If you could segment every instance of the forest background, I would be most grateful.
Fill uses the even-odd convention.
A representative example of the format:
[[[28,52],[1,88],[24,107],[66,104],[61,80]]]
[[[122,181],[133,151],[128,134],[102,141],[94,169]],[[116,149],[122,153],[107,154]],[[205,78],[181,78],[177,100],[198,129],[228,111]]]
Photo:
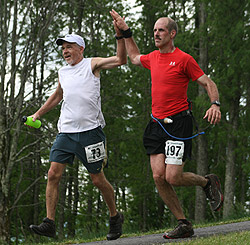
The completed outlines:
[[[56,38],[72,32],[82,35],[86,42],[85,57],[107,57],[115,54],[116,46],[112,21],[109,11],[113,8],[126,17],[142,54],[146,54],[156,49],[153,40],[153,25],[158,18],[164,16],[172,17],[179,24],[179,32],[174,44],[195,58],[201,67],[217,84],[220,94],[222,118],[220,125],[207,129],[205,134],[194,139],[192,160],[186,163],[185,170],[200,174],[215,173],[220,177],[225,199],[223,210],[217,214],[212,213],[201,188],[176,188],[187,217],[195,223],[245,216],[249,216],[250,178],[249,152],[250,140],[250,67],[249,27],[250,23],[250,1],[216,0],[135,0],[136,9],[128,5],[128,1],[108,0],[43,0],[2,0],[0,11],[0,70],[1,74],[0,87],[0,241],[19,243],[39,238],[32,238],[28,228],[30,224],[39,224],[46,215],[45,204],[45,193],[47,173],[49,166],[49,151],[57,133],[56,125],[60,110],[60,105],[42,118],[42,127],[38,130],[25,127],[21,121],[22,115],[31,115],[40,107],[53,92],[57,84],[57,70],[65,64],[60,50],[55,43]],[[115,190],[117,208],[125,214],[124,232],[130,232],[162,228],[175,224],[175,219],[161,200],[154,185],[148,158],[142,144],[143,131],[150,118],[151,105],[150,90],[150,74],[148,70],[132,66],[129,60],[127,65],[112,70],[102,71],[101,78],[102,106],[107,125],[104,130],[108,140],[109,166],[105,173]],[[60,198],[57,210],[56,222],[59,239],[90,234],[99,235],[107,233],[108,211],[100,193],[92,184],[86,171],[76,158],[73,166],[68,166],[60,185]],[[193,102],[193,111],[201,129],[209,125],[202,119],[210,104],[207,94],[197,83],[190,81],[188,96]]]

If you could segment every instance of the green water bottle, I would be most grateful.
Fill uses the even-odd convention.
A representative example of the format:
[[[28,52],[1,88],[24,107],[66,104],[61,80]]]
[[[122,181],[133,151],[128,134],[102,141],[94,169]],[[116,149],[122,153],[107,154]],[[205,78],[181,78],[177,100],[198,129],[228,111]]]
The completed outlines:
[[[36,121],[33,121],[33,118],[31,116],[27,117],[28,116],[23,116],[22,119],[22,123],[23,121],[26,125],[36,128],[40,128],[41,124],[41,121],[37,119]]]

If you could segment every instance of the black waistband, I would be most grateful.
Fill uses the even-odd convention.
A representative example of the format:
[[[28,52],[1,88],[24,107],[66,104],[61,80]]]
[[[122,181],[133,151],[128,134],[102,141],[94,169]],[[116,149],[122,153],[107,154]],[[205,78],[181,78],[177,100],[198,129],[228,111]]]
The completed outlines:
[[[179,117],[191,116],[192,113],[190,109],[186,109],[188,110],[181,111],[181,112],[174,115],[167,117],[170,118],[175,119]]]
[[[184,117],[188,116],[192,116],[192,113],[190,109],[189,109],[182,111],[174,115],[166,117],[173,120]],[[157,118],[158,121],[162,123],[164,123],[164,119],[159,119]],[[155,120],[152,121],[156,122]]]

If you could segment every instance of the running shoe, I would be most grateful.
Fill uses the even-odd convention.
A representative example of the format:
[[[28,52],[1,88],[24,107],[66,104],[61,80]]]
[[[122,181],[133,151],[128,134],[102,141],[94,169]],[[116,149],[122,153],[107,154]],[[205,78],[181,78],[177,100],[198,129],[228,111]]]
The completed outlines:
[[[110,229],[108,234],[107,235],[107,240],[115,240],[119,238],[122,234],[122,225],[124,221],[124,218],[123,214],[118,212],[116,216],[114,217],[110,217],[109,223],[110,225]]]
[[[205,193],[210,203],[211,207],[213,211],[219,211],[223,204],[223,194],[221,190],[221,187],[219,179],[216,175],[212,174],[209,174],[204,177],[210,181],[210,185],[206,188],[204,188]]]
[[[30,229],[35,233],[42,236],[53,237],[55,237],[56,233],[56,231],[55,222],[52,220],[48,218],[44,218],[42,223],[41,224],[37,226],[38,225],[30,225]]]
[[[194,234],[194,230],[193,230],[191,222],[188,221],[188,224],[187,224],[182,221],[178,221],[178,225],[173,230],[169,232],[165,232],[163,236],[163,238],[167,239],[171,239],[186,238],[190,237]]]

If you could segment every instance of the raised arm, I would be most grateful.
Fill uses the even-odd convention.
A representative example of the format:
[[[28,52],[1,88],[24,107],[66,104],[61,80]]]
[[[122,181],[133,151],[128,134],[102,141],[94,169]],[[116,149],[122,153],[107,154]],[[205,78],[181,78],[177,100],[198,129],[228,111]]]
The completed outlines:
[[[92,72],[97,76],[99,76],[100,70],[105,69],[111,69],[116,67],[127,63],[127,55],[125,47],[125,43],[123,38],[118,38],[122,36],[122,35],[115,22],[116,21],[113,21],[115,32],[116,30],[117,44],[117,49],[116,56],[114,56],[106,58],[96,57],[97,58],[92,58],[91,64],[92,68]]]
[[[139,66],[141,66],[140,57],[141,55],[139,49],[134,40],[130,29],[123,18],[114,10],[112,9],[113,10],[109,12],[116,23],[117,27],[121,30],[122,33],[125,38],[125,44],[127,52],[132,63],[133,64]]]
[[[208,77],[204,73],[204,75],[197,79],[197,83],[204,87],[206,90],[210,99],[210,101],[211,103],[214,101],[219,101],[219,93],[216,84]],[[211,124],[216,124],[220,122],[221,118],[220,106],[219,106],[215,104],[210,104],[212,105],[211,106],[207,111],[203,119],[207,119]]]
[[[34,121],[39,118],[41,117],[56,106],[56,104],[57,106],[62,99],[63,97],[63,91],[61,87],[60,83],[59,81],[57,88],[54,93],[50,96],[43,106],[35,113],[32,116]]]

